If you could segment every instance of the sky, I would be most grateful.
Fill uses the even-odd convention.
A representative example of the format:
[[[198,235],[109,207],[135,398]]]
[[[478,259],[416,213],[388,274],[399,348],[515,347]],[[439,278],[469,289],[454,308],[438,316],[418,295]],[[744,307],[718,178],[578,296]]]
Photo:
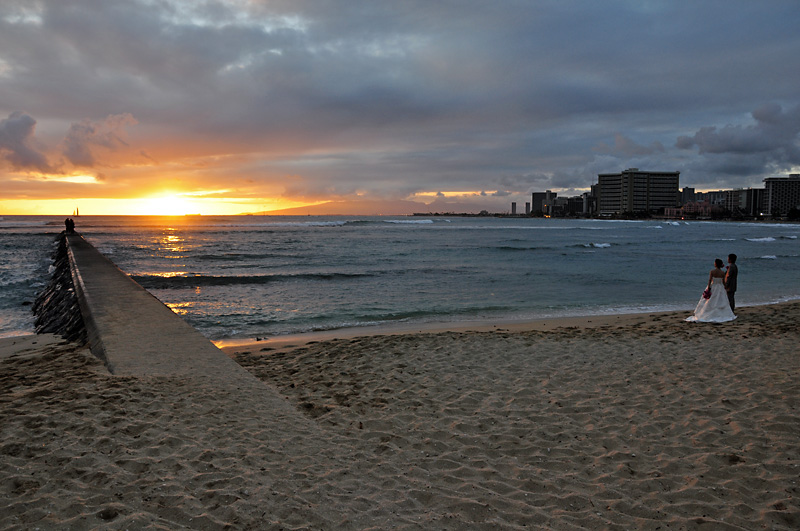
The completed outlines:
[[[565,197],[585,192],[601,173],[615,173],[631,167],[654,171],[681,171],[680,184],[702,190],[761,187],[763,178],[800,172],[800,3],[796,0],[606,0],[414,0],[396,1],[314,0],[3,0],[0,4],[0,214],[70,214],[77,206],[83,214],[225,214],[268,211],[332,201],[361,201],[383,215],[419,203],[419,211],[509,210],[512,200],[524,205],[531,192],[552,190]]]

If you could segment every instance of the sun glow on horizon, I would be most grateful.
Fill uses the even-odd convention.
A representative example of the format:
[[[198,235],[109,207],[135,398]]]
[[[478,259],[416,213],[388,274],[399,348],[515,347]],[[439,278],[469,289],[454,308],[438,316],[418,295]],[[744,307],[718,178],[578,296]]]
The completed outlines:
[[[196,193],[175,193],[136,198],[94,198],[36,199],[0,199],[0,217],[4,215],[51,215],[66,216],[73,215],[78,208],[81,215],[114,215],[135,216],[139,215],[162,216],[207,215],[236,215],[267,212],[289,208],[307,206],[314,203],[294,201],[277,198],[198,197]]]
[[[169,194],[152,197],[139,200],[138,213],[142,215],[167,216],[182,216],[190,214],[202,214],[200,207],[191,200],[180,194]]]

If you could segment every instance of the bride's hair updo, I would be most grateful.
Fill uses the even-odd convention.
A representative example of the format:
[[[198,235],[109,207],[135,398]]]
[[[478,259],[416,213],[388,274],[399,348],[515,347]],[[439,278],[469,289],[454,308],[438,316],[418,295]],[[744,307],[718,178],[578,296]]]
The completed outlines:
[[[722,268],[724,264],[722,260],[718,258],[716,259],[715,260],[715,266],[718,268]]]

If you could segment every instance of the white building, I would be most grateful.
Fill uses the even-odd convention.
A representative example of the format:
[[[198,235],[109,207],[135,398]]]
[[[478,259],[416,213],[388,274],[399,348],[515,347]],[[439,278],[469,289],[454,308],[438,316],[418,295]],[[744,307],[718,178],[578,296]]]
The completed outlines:
[[[679,186],[679,178],[680,172],[657,172],[641,171],[637,168],[631,168],[618,174],[598,174],[599,201],[598,210],[600,215],[611,215],[629,212],[655,212],[659,210],[678,206],[680,197]]]

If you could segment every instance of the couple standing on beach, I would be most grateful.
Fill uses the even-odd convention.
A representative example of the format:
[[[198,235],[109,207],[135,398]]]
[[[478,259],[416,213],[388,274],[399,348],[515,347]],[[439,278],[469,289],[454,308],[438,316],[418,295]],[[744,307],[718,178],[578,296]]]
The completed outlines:
[[[685,320],[692,322],[727,322],[736,318],[733,312],[735,308],[735,293],[737,288],[738,270],[736,263],[737,256],[731,253],[728,257],[728,265],[724,272],[722,268],[724,264],[721,259],[715,259],[715,268],[710,271],[707,287],[698,303],[693,315]]]

